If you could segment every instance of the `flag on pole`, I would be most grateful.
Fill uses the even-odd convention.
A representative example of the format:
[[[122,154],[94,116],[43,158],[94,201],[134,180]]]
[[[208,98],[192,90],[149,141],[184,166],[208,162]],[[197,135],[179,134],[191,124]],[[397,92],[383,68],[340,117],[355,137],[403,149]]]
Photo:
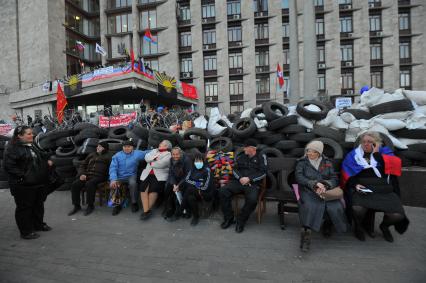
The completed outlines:
[[[57,118],[60,125],[63,122],[64,110],[67,104],[67,101],[63,91],[62,90],[61,86],[58,82],[57,91],[57,102],[56,106]]]
[[[283,73],[281,69],[279,62],[277,65],[277,77],[280,88],[282,88],[284,85],[284,80]]]
[[[138,67],[139,71],[144,73],[146,72],[144,62],[143,57],[140,56],[138,62]]]
[[[192,99],[198,99],[198,95],[196,87],[192,85],[182,82],[181,83],[183,96]]]
[[[102,56],[106,56],[107,54],[107,53],[104,48],[97,43],[96,44],[95,52],[101,54]]]
[[[131,66],[132,70],[134,70],[134,63],[135,59],[134,56],[134,52],[132,48],[130,51]]]
[[[81,41],[76,41],[76,46],[79,51],[83,51],[85,48],[85,47]]]
[[[157,44],[157,42],[152,35],[149,29],[149,28],[145,31],[144,38],[145,40],[151,43],[156,44]]]

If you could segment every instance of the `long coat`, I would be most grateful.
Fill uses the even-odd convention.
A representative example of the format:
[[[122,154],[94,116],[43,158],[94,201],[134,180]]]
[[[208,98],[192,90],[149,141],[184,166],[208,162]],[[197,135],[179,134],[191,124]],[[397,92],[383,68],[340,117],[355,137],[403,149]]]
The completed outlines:
[[[347,222],[343,206],[340,200],[325,201],[318,196],[314,191],[315,184],[319,182],[324,182],[328,184],[330,188],[334,188],[338,186],[338,178],[333,166],[332,161],[323,155],[322,160],[318,169],[313,167],[307,157],[304,157],[298,160],[296,167],[295,174],[296,180],[299,186],[299,192],[300,196],[299,203],[299,216],[302,226],[308,227],[315,231],[319,231],[321,227],[325,212],[327,212],[330,219],[334,225],[337,232],[346,232],[347,228]]]

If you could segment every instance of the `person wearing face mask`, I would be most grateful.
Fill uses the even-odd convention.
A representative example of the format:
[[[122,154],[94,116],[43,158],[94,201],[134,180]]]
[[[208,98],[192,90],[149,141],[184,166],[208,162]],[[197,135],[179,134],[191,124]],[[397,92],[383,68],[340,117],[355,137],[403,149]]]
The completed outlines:
[[[187,175],[191,169],[192,163],[189,157],[185,155],[183,151],[178,147],[174,147],[171,152],[171,156],[170,167],[167,182],[164,191],[164,196],[166,201],[164,215],[165,219],[169,221],[173,221],[177,219],[180,215],[180,205],[179,201],[176,196],[176,193],[183,191],[183,184]]]
[[[43,221],[44,213],[45,190],[49,177],[49,169],[53,164],[47,153],[42,151],[33,144],[33,136],[32,129],[27,126],[19,126],[14,129],[12,138],[5,150],[3,163],[4,169],[8,176],[10,191],[16,203],[15,218],[22,239],[35,239],[40,236],[36,231],[50,231],[52,228]]]
[[[333,224],[337,232],[344,233],[347,229],[347,223],[343,206],[340,199],[343,195],[343,191],[338,186],[338,178],[333,166],[332,161],[323,155],[324,144],[320,141],[312,141],[306,145],[305,152],[305,156],[301,158],[297,161],[295,172],[295,177],[299,187],[299,217],[302,226],[300,248],[305,252],[309,250],[310,246],[311,230],[318,231],[323,227],[323,235],[328,238],[331,234],[331,226]]]
[[[199,210],[198,203],[201,201],[205,201],[210,202],[214,199],[216,192],[212,185],[213,183],[213,179],[211,175],[211,170],[204,161],[203,155],[197,152],[194,156],[194,162],[191,170],[185,178],[184,185],[184,192],[183,197],[182,208],[190,211],[193,217],[191,221],[191,225],[194,226],[199,223]]]
[[[108,152],[109,146],[107,142],[99,142],[97,146],[96,151],[88,155],[79,168],[76,180],[72,184],[71,189],[73,209],[67,215],[72,215],[81,210],[80,197],[81,190],[85,187],[87,195],[87,202],[88,204],[84,214],[86,216],[92,213],[94,209],[94,205],[97,186],[102,183],[108,180],[109,166],[112,158],[112,154]]]
[[[152,214],[152,208],[157,200],[158,194],[163,192],[168,176],[171,156],[170,151],[172,147],[171,141],[164,140],[159,144],[158,149],[153,150],[144,157],[147,164],[140,177],[141,182],[139,187],[140,195],[144,211],[141,215],[140,220],[147,220]]]

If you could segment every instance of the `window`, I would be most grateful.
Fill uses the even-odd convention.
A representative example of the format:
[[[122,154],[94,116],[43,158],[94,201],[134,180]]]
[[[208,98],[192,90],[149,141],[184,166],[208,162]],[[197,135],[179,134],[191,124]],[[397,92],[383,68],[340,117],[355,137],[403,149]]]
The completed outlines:
[[[213,4],[205,4],[207,5],[202,5],[202,17],[203,19],[208,18],[214,18],[215,16],[215,5]]]
[[[244,106],[242,102],[231,102],[230,105],[230,113],[237,113],[237,112],[239,113],[243,111],[244,110]]]
[[[282,23],[283,37],[289,37],[290,35],[289,23]]]
[[[342,73],[341,76],[341,83],[342,89],[353,89],[353,73]]]
[[[324,35],[324,19],[322,18],[318,18],[320,19],[316,19],[315,23],[316,35]]]
[[[190,57],[188,58],[181,58],[180,71],[183,72],[191,72],[193,71],[192,64],[192,58]]]
[[[141,12],[140,22],[140,26],[141,30],[145,30],[149,28],[151,29],[156,28],[157,28],[157,21],[156,10],[147,10]]]
[[[141,38],[142,54],[145,55],[156,54],[158,53],[158,40],[157,35],[152,35],[152,36],[157,43],[157,44],[156,44],[149,42],[142,37]]]
[[[243,67],[242,57],[242,53],[229,53],[229,67],[230,69],[241,68]]]
[[[400,42],[399,49],[399,53],[400,59],[404,59],[409,58],[411,57],[410,46],[410,42]]]
[[[180,47],[188,47],[192,46],[192,41],[191,32],[181,32],[180,35]]]
[[[110,8],[111,9],[124,7],[131,6],[132,2],[132,0],[109,0],[108,3],[108,8]]]
[[[122,14],[110,16],[108,18],[108,33],[119,33],[128,32],[132,30],[132,14],[130,13],[128,14]]]
[[[410,15],[407,13],[400,13],[399,16],[399,30],[409,30],[410,28]]]
[[[400,70],[400,87],[405,88],[410,88],[411,86],[411,70]]]
[[[269,93],[270,91],[270,82],[269,75],[268,77],[256,78],[256,94],[262,94]]]
[[[153,70],[159,71],[159,64],[158,59],[146,59],[144,60],[145,64],[146,65]]]
[[[242,41],[242,30],[241,26],[237,26],[233,27],[229,27],[228,30],[228,42],[238,42]]]
[[[378,60],[382,59],[382,45],[379,43],[375,43],[377,44],[371,44],[370,47],[370,59],[373,60]]]
[[[317,62],[325,62],[325,46],[317,46]]]
[[[382,30],[381,25],[381,15],[370,15],[369,18],[369,30],[372,31],[378,31]]]
[[[227,15],[237,15],[241,14],[241,5],[240,1],[233,1],[231,2],[227,2]]]
[[[263,51],[256,51],[255,54],[255,66],[258,67],[265,66],[269,66],[269,51],[265,51],[267,50]]]
[[[190,7],[188,6],[180,6],[179,9],[179,19],[182,21],[189,21],[191,18]]]
[[[352,17],[350,16],[346,17],[344,17],[340,18],[340,32],[345,33],[346,33],[352,32]]]
[[[256,24],[255,27],[255,39],[267,39],[269,38],[269,34],[268,23],[263,23],[259,24]]]
[[[284,59],[283,64],[288,65],[290,64],[290,53],[289,49],[284,49],[283,51]]]
[[[281,0],[281,8],[284,9],[289,9],[289,0]]]
[[[325,74],[319,74],[317,75],[318,85],[318,90],[323,91],[321,90],[325,90]]]
[[[254,0],[253,3],[253,8],[255,13],[260,12],[267,12],[268,10],[268,1],[266,0]]]
[[[231,80],[229,83],[229,94],[232,95],[242,95],[243,93],[243,80]]]
[[[351,45],[341,45],[340,50],[341,48],[341,61],[352,61],[353,59],[353,46]]]
[[[324,6],[324,0],[315,0],[314,3],[315,6]]]
[[[205,82],[205,96],[207,97],[214,96],[218,96],[218,83],[216,82]]]
[[[374,71],[376,72],[371,72],[370,77],[371,75],[371,85],[372,87],[381,88],[383,87],[382,83],[383,81],[383,72],[379,71]]]
[[[215,55],[207,55],[209,56],[204,56],[204,71],[212,71],[217,70],[217,56]]]
[[[214,44],[216,43],[216,31],[214,30],[204,30],[203,33],[203,45]]]

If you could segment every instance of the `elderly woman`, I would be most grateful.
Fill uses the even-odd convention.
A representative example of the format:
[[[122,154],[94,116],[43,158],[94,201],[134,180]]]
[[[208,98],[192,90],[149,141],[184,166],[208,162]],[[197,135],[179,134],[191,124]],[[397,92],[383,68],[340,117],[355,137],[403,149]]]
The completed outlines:
[[[333,224],[337,232],[345,232],[348,228],[343,206],[340,200],[344,192],[338,186],[338,179],[331,160],[322,154],[324,146],[321,141],[312,141],[306,147],[306,152],[305,156],[298,160],[295,173],[296,180],[299,185],[299,192],[300,196],[299,203],[299,215],[300,221],[303,227],[301,231],[301,241],[300,248],[304,251],[308,251],[310,247],[310,240],[311,230],[319,231],[324,221],[323,233],[326,237],[330,236],[331,228],[331,224]]]
[[[348,207],[352,209],[352,214],[355,226],[354,228],[355,236],[361,241],[365,241],[364,226],[367,213],[377,211],[384,212],[384,216],[380,228],[386,241],[393,242],[393,237],[388,227],[394,224],[396,230],[400,233],[404,233],[408,226],[409,222],[405,214],[399,195],[399,188],[398,181],[396,177],[401,175],[401,162],[399,158],[393,155],[392,151],[388,148],[381,145],[382,143],[379,133],[375,132],[365,132],[360,137],[360,144],[345,157],[342,166],[342,182],[345,186],[347,193],[347,197]],[[373,237],[374,235],[371,228],[367,228],[368,234]]]
[[[141,220],[147,220],[152,214],[151,210],[157,199],[158,194],[162,192],[165,186],[168,176],[171,155],[170,151],[172,147],[171,141],[165,140],[159,144],[158,149],[153,150],[145,156],[145,161],[147,162],[147,166],[142,172],[140,179],[142,181],[139,188],[144,212],[141,215]]]

